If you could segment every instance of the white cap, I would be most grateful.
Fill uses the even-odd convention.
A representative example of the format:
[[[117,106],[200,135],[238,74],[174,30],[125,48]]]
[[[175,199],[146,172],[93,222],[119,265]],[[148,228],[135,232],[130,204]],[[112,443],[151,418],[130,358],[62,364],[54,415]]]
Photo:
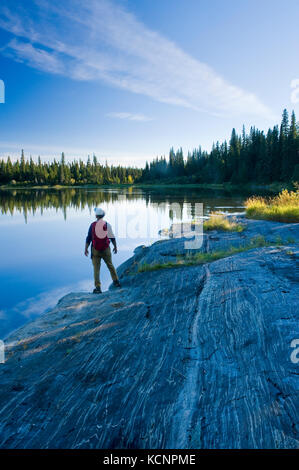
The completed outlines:
[[[99,208],[95,208],[94,211],[96,216],[99,216],[104,217],[105,213],[105,211],[103,209]]]

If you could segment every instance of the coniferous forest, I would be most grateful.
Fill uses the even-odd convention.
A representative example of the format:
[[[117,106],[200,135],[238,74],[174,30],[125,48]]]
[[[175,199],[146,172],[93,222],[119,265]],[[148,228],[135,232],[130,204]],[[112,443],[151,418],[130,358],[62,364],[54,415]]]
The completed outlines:
[[[39,157],[37,163],[31,158],[26,160],[23,150],[20,159],[14,161],[9,157],[0,161],[0,184],[59,185],[113,184],[152,183],[229,183],[233,184],[287,182],[294,181],[299,181],[299,127],[293,110],[290,119],[286,108],[283,112],[281,124],[270,129],[265,133],[252,126],[248,135],[244,127],[241,136],[233,128],[229,142],[225,141],[221,144],[217,141],[210,152],[204,151],[200,147],[190,152],[184,157],[182,148],[175,152],[171,147],[168,160],[166,157],[157,158],[150,163],[147,162],[144,169],[132,167],[112,166],[100,163],[96,156],[89,157],[86,163],[81,160],[67,163],[63,152],[60,161],[42,162]]]

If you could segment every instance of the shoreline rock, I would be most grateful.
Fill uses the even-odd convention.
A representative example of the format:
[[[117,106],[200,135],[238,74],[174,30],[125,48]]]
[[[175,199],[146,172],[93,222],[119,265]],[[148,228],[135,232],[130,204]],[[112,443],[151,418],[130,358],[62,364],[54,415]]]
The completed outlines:
[[[299,448],[298,401],[298,365],[291,361],[291,341],[299,337],[298,316],[298,245],[299,225],[246,220],[247,228],[243,233],[205,233],[201,250],[206,252],[239,245],[257,234],[272,242],[279,236],[285,244],[292,238],[297,242],[284,246],[269,246],[244,252],[203,265],[160,270],[136,274],[139,263],[166,262],[184,251],[184,239],[175,238],[158,242],[149,247],[137,247],[134,255],[118,269],[122,282],[122,289],[111,288],[99,296],[86,293],[72,293],[62,298],[54,309],[9,335],[6,341],[6,363],[0,365],[0,448]]]

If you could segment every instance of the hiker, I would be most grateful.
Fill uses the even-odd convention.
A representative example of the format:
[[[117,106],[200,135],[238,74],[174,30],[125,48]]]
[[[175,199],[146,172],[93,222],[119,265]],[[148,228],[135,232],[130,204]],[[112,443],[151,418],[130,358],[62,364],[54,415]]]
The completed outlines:
[[[94,271],[94,280],[95,288],[92,293],[98,294],[102,293],[100,279],[100,272],[101,260],[103,259],[109,270],[115,287],[121,287],[117,274],[112,262],[111,250],[109,245],[111,240],[114,247],[112,252],[117,253],[117,246],[115,237],[110,224],[104,221],[105,211],[100,208],[94,208],[95,214],[97,220],[90,225],[86,240],[85,251],[85,256],[89,255],[88,249],[91,242],[92,242],[91,255]]]

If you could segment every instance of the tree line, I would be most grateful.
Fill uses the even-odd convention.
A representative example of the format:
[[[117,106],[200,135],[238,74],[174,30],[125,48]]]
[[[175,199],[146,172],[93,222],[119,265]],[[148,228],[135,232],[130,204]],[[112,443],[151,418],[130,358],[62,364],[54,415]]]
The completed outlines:
[[[169,182],[194,183],[223,183],[242,184],[250,182],[263,183],[299,181],[299,127],[293,110],[290,120],[286,108],[283,112],[281,124],[270,129],[265,133],[252,126],[248,135],[244,127],[240,136],[233,128],[229,142],[225,141],[220,144],[218,140],[213,146],[211,152],[203,151],[200,147],[190,152],[184,157],[182,149],[175,151],[171,148],[169,158],[163,157],[154,159],[151,163],[147,162],[144,169],[103,164],[99,163],[96,156],[89,157],[86,163],[81,160],[67,163],[63,152],[60,161],[42,162],[39,156],[37,163],[31,158],[26,160],[23,151],[20,159],[13,162],[10,157],[0,160],[0,184],[15,184],[22,183],[41,185],[78,185],[93,184],[97,185]]]
[[[55,160],[52,162],[42,162],[40,156],[36,163],[32,157],[26,160],[22,149],[21,158],[13,162],[9,156],[6,160],[0,160],[0,184],[12,184],[23,183],[39,185],[76,185],[93,184],[97,185],[108,184],[131,184],[136,180],[140,180],[142,173],[142,169],[136,168],[108,165],[109,164],[102,165],[94,155],[92,159],[89,156],[86,163],[81,160],[75,160],[71,162],[66,162],[64,153],[63,152],[60,161]]]
[[[224,183],[243,184],[249,182],[263,183],[299,181],[299,129],[294,111],[292,112],[290,121],[286,108],[283,112],[281,126],[276,125],[266,133],[252,126],[248,135],[243,127],[242,135],[238,135],[234,128],[229,142],[225,141],[221,144],[217,141],[213,146],[210,153],[199,148],[189,152],[185,160],[182,149],[175,152],[173,147],[170,151],[168,161],[165,157],[157,158],[149,164],[147,163],[141,179],[146,182],[164,180],[170,180],[183,182],[206,183]]]

